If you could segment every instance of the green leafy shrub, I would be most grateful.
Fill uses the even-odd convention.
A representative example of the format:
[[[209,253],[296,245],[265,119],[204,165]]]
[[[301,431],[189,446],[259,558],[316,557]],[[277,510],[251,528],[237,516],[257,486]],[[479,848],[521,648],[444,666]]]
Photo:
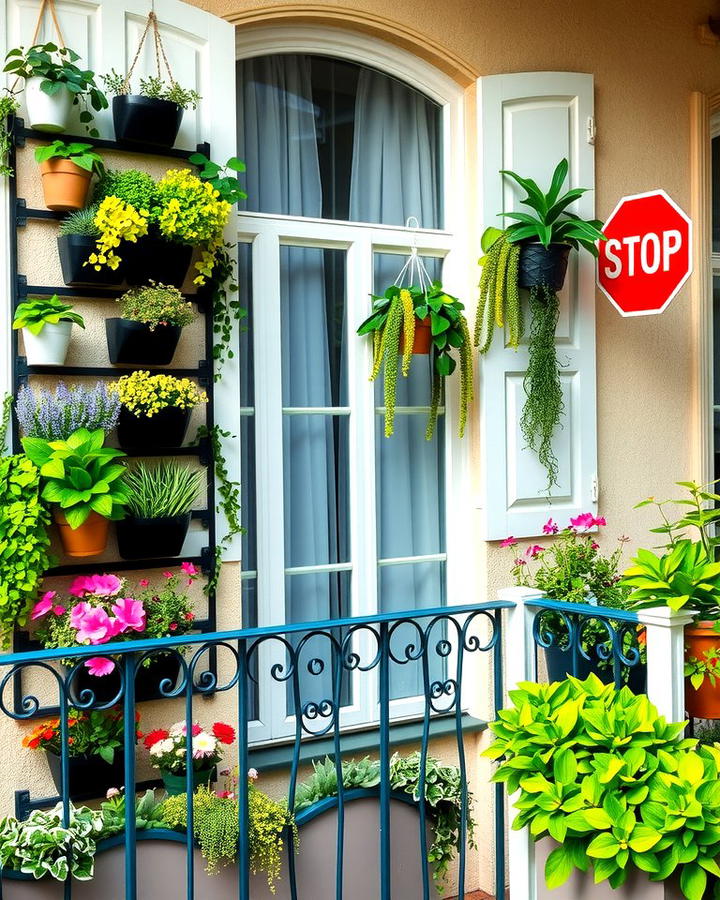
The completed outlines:
[[[160,324],[185,327],[195,321],[196,317],[191,303],[185,300],[181,291],[176,288],[151,281],[149,285],[140,287],[133,287],[117,300],[121,305],[123,319],[145,323],[153,330]]]
[[[502,761],[493,779],[506,784],[509,793],[519,792],[513,830],[528,827],[535,841],[550,835],[559,845],[548,857],[544,874],[549,888],[561,886],[576,868],[585,873],[592,868],[596,884],[607,880],[614,890],[623,884],[633,868],[646,873],[651,881],[663,881],[678,872],[683,895],[690,900],[703,900],[709,875],[720,877],[717,861],[720,851],[720,748],[698,747],[695,740],[681,739],[684,723],[669,724],[645,696],[635,696],[626,686],[619,691],[592,675],[584,682],[573,678],[549,685],[524,683],[510,693],[513,706],[501,712],[491,727],[497,738],[484,755]]]
[[[84,329],[85,325],[83,317],[74,311],[71,305],[62,302],[56,294],[50,297],[31,298],[19,304],[16,309],[12,326],[15,330],[25,328],[33,335],[39,335],[46,324],[57,324],[61,322],[70,322]]]
[[[59,139],[48,144],[37,148],[35,152],[35,160],[40,163],[54,159],[67,159],[79,167],[91,173],[101,174],[104,170],[102,156],[92,148],[91,144],[74,142],[67,144]]]
[[[25,626],[30,605],[35,598],[45,571],[52,564],[49,555],[50,537],[48,531],[50,516],[40,497],[40,474],[38,469],[24,454],[0,458],[0,646],[9,650],[14,626]]]
[[[155,181],[148,173],[134,169],[120,171],[107,169],[96,185],[93,199],[96,205],[109,196],[114,196],[140,210],[149,210],[155,201],[156,191]]]
[[[137,517],[152,519],[184,515],[192,511],[199,495],[204,478],[204,472],[199,469],[193,469],[174,460],[163,460],[153,465],[140,461],[127,470],[124,480],[128,490],[127,512]]]
[[[100,805],[100,811],[102,818],[102,827],[97,837],[97,841],[123,833],[125,829],[125,820],[126,798],[122,790],[116,789],[109,789],[106,801]],[[140,831],[156,828],[164,828],[166,824],[162,811],[163,807],[163,801],[156,799],[154,790],[149,789],[141,796],[135,798],[136,814],[136,829]]]

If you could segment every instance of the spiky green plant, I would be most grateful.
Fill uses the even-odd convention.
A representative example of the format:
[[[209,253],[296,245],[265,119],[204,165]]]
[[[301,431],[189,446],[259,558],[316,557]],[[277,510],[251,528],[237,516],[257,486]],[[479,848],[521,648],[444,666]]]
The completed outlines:
[[[94,237],[99,236],[100,232],[95,223],[95,217],[97,213],[97,204],[93,204],[83,209],[75,211],[62,220],[58,228],[58,233],[62,235],[80,235]]]
[[[127,469],[124,480],[129,493],[127,508],[129,513],[139,518],[157,518],[184,515],[192,511],[201,489],[203,474],[202,470],[194,469],[172,460],[151,464],[139,462]]]
[[[475,323],[474,344],[485,354],[490,348],[494,334],[495,327],[503,328],[507,322],[509,345],[517,350],[523,331],[522,314],[518,285],[518,269],[520,246],[509,241],[506,234],[497,229],[488,229],[483,236],[483,249],[486,254],[480,261],[482,272],[479,289],[479,297]]]

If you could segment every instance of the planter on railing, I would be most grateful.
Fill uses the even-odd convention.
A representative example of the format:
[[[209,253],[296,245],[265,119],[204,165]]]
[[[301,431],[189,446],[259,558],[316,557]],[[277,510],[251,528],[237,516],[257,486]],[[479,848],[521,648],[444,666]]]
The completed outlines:
[[[85,265],[91,254],[97,251],[97,241],[93,236],[78,234],[61,234],[57,239],[59,256],[64,284],[71,286],[99,286],[116,287],[123,283],[124,277],[124,267],[122,261],[115,271],[104,265],[99,272],[91,265]]]
[[[112,764],[107,763],[98,755],[86,755],[74,757],[69,757],[69,792],[71,796],[83,795],[104,798],[108,789],[113,787],[117,788],[124,783],[124,753],[117,751]],[[46,754],[50,771],[56,788],[60,794],[62,790],[62,779],[61,758],[56,754],[48,751]]]
[[[155,655],[146,663],[138,667],[135,674],[135,699],[140,702],[158,698],[161,694],[161,686],[165,687],[165,693],[170,692],[179,681],[181,665],[177,657],[173,654]],[[118,669],[107,675],[101,676],[92,675],[85,666],[80,666],[72,682],[70,701],[76,703],[82,702],[82,691],[92,691],[94,699],[93,706],[105,706],[118,697],[121,689],[121,681]]]

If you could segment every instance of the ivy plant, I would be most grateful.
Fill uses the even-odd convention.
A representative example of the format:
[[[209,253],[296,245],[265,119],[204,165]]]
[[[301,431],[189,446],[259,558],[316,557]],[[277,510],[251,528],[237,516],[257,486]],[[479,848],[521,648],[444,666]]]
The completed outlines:
[[[696,740],[682,739],[684,723],[668,723],[644,695],[636,696],[626,687],[619,690],[591,675],[585,682],[574,678],[552,684],[522,683],[510,696],[513,706],[500,712],[498,721],[490,727],[497,737],[484,755],[501,761],[493,780],[505,783],[509,793],[519,792],[514,805],[518,812],[512,827],[515,831],[527,827],[535,841],[551,836],[558,845],[548,856],[544,874],[549,889],[563,885],[575,869],[593,874],[596,884],[606,880],[614,890],[623,885],[632,869],[643,871],[651,881],[664,881],[677,873],[686,900],[703,900],[709,876],[720,877],[720,782],[720,747],[699,746]]]

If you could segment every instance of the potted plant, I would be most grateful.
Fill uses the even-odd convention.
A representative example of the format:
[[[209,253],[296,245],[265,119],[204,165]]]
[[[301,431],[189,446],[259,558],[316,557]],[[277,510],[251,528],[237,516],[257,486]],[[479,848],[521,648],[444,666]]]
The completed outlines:
[[[204,472],[200,469],[193,469],[176,461],[167,460],[152,465],[141,461],[129,468],[125,476],[125,483],[128,490],[127,516],[117,527],[118,547],[122,559],[140,559],[148,557],[169,557],[180,555],[188,530],[192,511],[197,501],[204,479]]]
[[[85,325],[83,317],[74,311],[71,305],[62,302],[56,294],[49,298],[45,297],[29,298],[17,306],[13,323],[13,329],[22,329],[27,365],[37,365],[60,366],[64,365],[70,341],[73,323],[84,329]]]
[[[185,300],[177,288],[150,281],[149,285],[129,289],[118,301],[121,305],[122,318],[109,318],[105,320],[109,357],[112,364],[165,365],[171,363],[180,338],[182,328],[192,323],[196,317],[191,303]]]
[[[620,899],[638,895],[621,889],[632,872],[655,883],[678,878],[681,895],[691,900],[703,900],[709,875],[720,875],[717,860],[720,855],[720,808],[717,802],[717,782],[720,775],[720,748],[697,747],[697,741],[681,739],[685,723],[668,724],[644,695],[636,696],[625,686],[619,691],[592,675],[584,682],[572,679],[549,685],[525,683],[512,693],[512,704],[491,727],[496,739],[484,755],[501,762],[493,780],[504,782],[518,812],[512,828],[528,827],[534,841],[553,841],[545,866],[545,881],[561,900],[594,896],[593,877],[596,884],[607,880]],[[576,869],[580,880],[571,894],[563,886]]]
[[[568,210],[569,206],[589,189],[573,188],[561,194],[568,175],[568,162],[563,158],[554,171],[549,189],[546,193],[531,179],[522,177],[507,169],[500,173],[514,180],[528,195],[519,202],[529,208],[530,212],[508,212],[501,215],[518,220],[503,230],[488,227],[482,238],[483,259],[479,301],[476,314],[474,342],[482,354],[490,349],[495,326],[502,328],[508,323],[508,344],[516,350],[523,336],[523,315],[518,288],[529,288],[531,320],[528,351],[529,357],[524,382],[526,400],[520,422],[522,432],[528,446],[535,450],[548,475],[548,491],[557,484],[558,464],[552,445],[553,436],[562,416],[564,408],[555,344],[555,333],[559,316],[558,291],[563,288],[570,249],[584,249],[597,258],[596,241],[605,239],[600,220],[584,220]]]
[[[714,523],[720,520],[720,509],[716,509],[717,495],[712,492],[713,484],[704,486],[691,482],[678,482],[689,493],[689,498],[660,501],[650,498],[638,504],[636,508],[654,505],[661,515],[661,525],[652,530],[667,536],[668,544],[661,555],[642,548],[633,560],[634,565],[624,573],[624,582],[631,590],[629,600],[634,608],[643,609],[664,604],[674,610],[686,608],[697,613],[694,625],[685,630],[686,658],[686,710],[693,718],[720,719],[720,691],[716,683],[720,675],[720,563],[715,561],[718,539],[713,535]],[[683,515],[673,522],[666,509],[677,505],[682,507]],[[698,535],[699,541],[686,537],[686,528]]]
[[[108,108],[107,98],[97,85],[93,71],[80,69],[76,64],[81,57],[70,48],[58,46],[52,43],[31,46],[26,51],[23,47],[11,49],[7,54],[4,71],[25,80],[25,99],[30,127],[38,131],[53,132],[66,132],[72,107],[81,106],[80,120],[93,138],[98,136],[97,129],[92,126],[94,116],[91,110],[100,111]]]
[[[188,590],[200,574],[192,563],[183,562],[178,573],[165,572],[159,586],[144,578],[132,587],[125,579],[109,574],[82,575],[75,578],[66,595],[59,598],[54,591],[46,593],[32,610],[31,619],[35,624],[35,636],[46,650],[83,644],[97,646],[99,654],[104,643],[181,636],[195,628],[195,616]],[[72,658],[65,664],[77,668],[72,678],[71,693],[74,702],[80,702],[84,691],[91,691],[96,705],[111,703],[120,695],[122,685],[114,657],[100,656],[87,658],[81,666]],[[163,652],[144,657],[136,672],[136,700],[155,699],[174,688],[180,675],[180,662],[176,652]]]
[[[128,491],[122,480],[126,468],[115,461],[126,454],[121,451],[103,446],[105,436],[101,427],[91,432],[81,427],[66,440],[49,442],[40,438],[23,438],[22,443],[27,456],[37,465],[44,480],[42,499],[54,505],[54,518],[58,527],[64,551],[69,557],[86,557],[98,555],[104,551],[108,540],[109,521],[122,518]]]
[[[187,785],[187,723],[183,721],[176,723],[168,729],[157,729],[146,736],[144,743],[149,753],[152,766],[160,770],[167,793],[172,796],[185,793]],[[231,726],[217,721],[210,730],[205,730],[197,723],[192,724],[193,765],[192,778],[193,794],[200,785],[207,786],[213,779],[217,764],[222,760],[225,746],[233,745],[235,738],[235,731]]]
[[[181,125],[184,111],[189,108],[196,109],[200,98],[196,91],[184,89],[172,79],[168,82],[158,76],[149,76],[139,81],[139,93],[131,93],[130,76],[121,76],[113,69],[109,74],[101,76],[107,91],[114,95],[112,103],[113,120],[116,139],[121,144],[144,144],[170,148],[174,145]]]
[[[60,380],[53,390],[46,388],[34,389],[27,384],[20,385],[15,404],[15,412],[20,430],[25,437],[41,438],[49,441],[66,440],[81,427],[93,432],[100,427],[106,436],[116,427],[120,410],[120,400],[116,392],[108,390],[106,383],[99,381],[90,387],[80,384],[68,386]]]
[[[38,468],[23,454],[0,458],[0,545],[3,549],[0,555],[0,646],[4,651],[11,648],[14,629],[26,624],[31,603],[35,598],[45,571],[52,563],[49,555],[50,539],[49,531],[50,515],[40,497],[40,474]]]
[[[73,212],[59,223],[57,242],[63,280],[67,286],[100,286],[117,287],[125,280],[122,263],[114,270],[105,268],[98,272],[93,266],[86,265],[90,256],[96,250],[96,243],[100,233],[95,223],[97,212],[97,205],[92,205]]]
[[[169,374],[150,375],[147,371],[139,370],[121,378],[109,386],[117,391],[122,404],[118,425],[118,438],[121,447],[128,449],[138,448],[151,449],[178,447],[182,445],[188,425],[191,411],[198,404],[207,402],[207,394],[188,378],[177,378]]]
[[[80,795],[105,796],[108,789],[124,781],[124,755],[122,751],[124,738],[123,713],[121,708],[106,710],[78,711],[70,708],[67,721],[69,777],[68,793],[72,796]],[[62,793],[61,747],[60,720],[56,718],[37,724],[22,740],[23,747],[33,750],[44,750],[53,779],[58,792]]]
[[[513,555],[512,574],[516,585],[534,588],[545,593],[550,600],[596,605],[600,614],[610,609],[628,609],[630,589],[619,573],[622,548],[629,538],[621,537],[615,550],[608,555],[602,554],[597,530],[606,526],[605,518],[585,513],[570,519],[568,526],[561,530],[556,522],[550,517],[541,530],[549,542],[546,547],[532,542],[521,553],[518,540],[511,536],[501,542],[501,547],[508,547]],[[584,623],[580,632],[577,671],[572,671],[575,646],[571,646],[567,621],[558,613],[547,611],[540,613],[536,623],[538,643],[543,646],[550,681],[560,681],[570,674],[583,678],[594,671],[605,683],[614,679],[614,657],[611,634],[600,621],[590,619]],[[644,630],[625,626],[617,621],[609,620],[609,625],[618,635],[620,649],[627,660],[637,656],[636,665],[622,665],[623,678],[635,692],[644,690],[646,678]]]
[[[472,400],[473,386],[471,341],[461,301],[445,292],[440,282],[434,281],[423,288],[391,286],[380,296],[373,295],[372,313],[358,328],[358,335],[372,334],[374,351],[371,381],[376,378],[384,366],[385,437],[393,435],[398,367],[398,356],[402,357],[400,368],[403,376],[408,376],[413,354],[431,354],[432,372],[431,407],[425,438],[432,439],[437,420],[438,408],[442,399],[444,379],[455,371],[456,365],[452,352],[457,349],[460,359],[460,412],[459,435],[464,436],[468,407]]]
[[[49,209],[59,211],[76,211],[82,209],[86,202],[93,174],[100,174],[103,169],[102,157],[89,144],[76,142],[67,144],[57,139],[48,145],[38,147],[35,152],[35,160],[40,163],[45,204]]]

